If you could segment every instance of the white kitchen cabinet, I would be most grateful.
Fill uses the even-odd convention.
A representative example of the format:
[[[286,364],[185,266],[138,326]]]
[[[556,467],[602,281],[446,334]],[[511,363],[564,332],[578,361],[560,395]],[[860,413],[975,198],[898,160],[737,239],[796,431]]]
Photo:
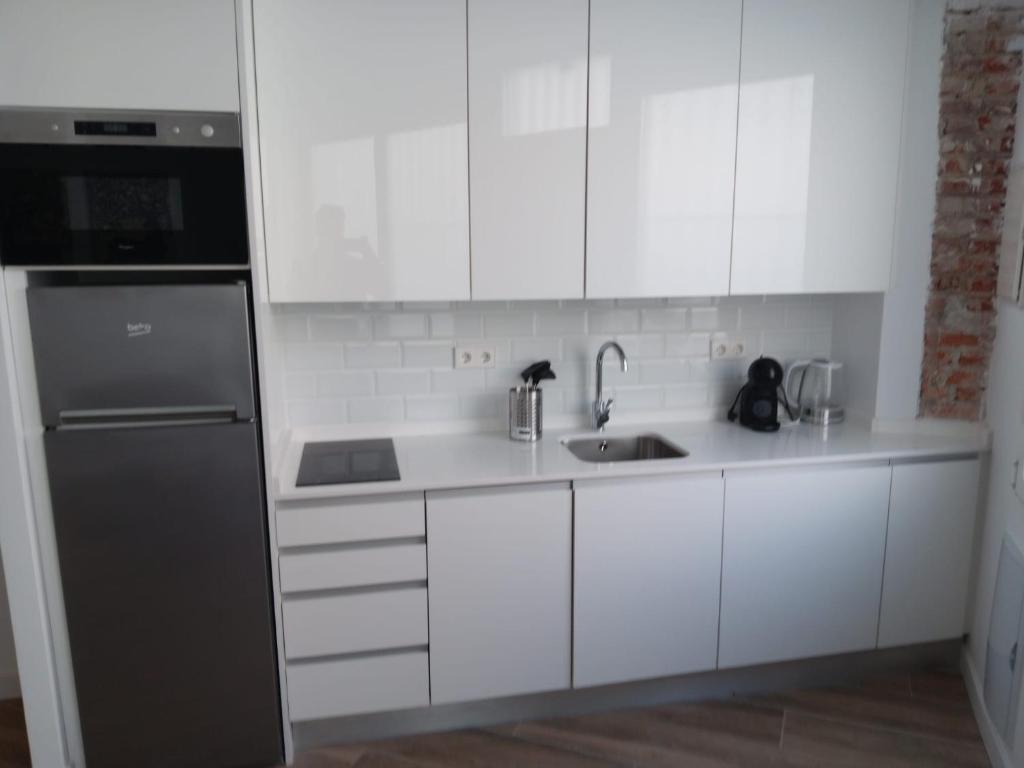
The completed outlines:
[[[723,499],[722,473],[575,482],[573,684],[580,687],[715,669],[717,658]]]
[[[977,459],[897,465],[893,469],[878,645],[885,647],[956,638],[963,635],[978,492],[979,464]]]
[[[427,493],[427,522],[430,646],[431,702],[435,704],[569,688],[571,660],[572,492],[566,484]]]
[[[254,0],[254,38],[265,227],[270,298],[276,302],[440,300],[469,299],[466,43],[466,8],[464,0]]]
[[[801,293],[884,291],[889,287],[910,0],[744,0],[731,294]]]
[[[474,299],[534,299],[579,298],[583,296],[585,222],[588,0],[469,0],[468,7],[470,201],[471,209],[472,295]]]
[[[239,88],[236,49],[235,9],[233,0],[182,0],[170,3],[159,0],[91,0],[87,2],[0,2],[0,106],[102,109],[210,111],[239,111]]]
[[[728,292],[736,141],[736,117],[740,59],[741,0],[706,2],[695,0],[591,0],[591,10],[586,287],[587,297],[724,295]]]
[[[726,471],[719,666],[725,668],[869,649],[876,645],[891,472],[887,465]]]

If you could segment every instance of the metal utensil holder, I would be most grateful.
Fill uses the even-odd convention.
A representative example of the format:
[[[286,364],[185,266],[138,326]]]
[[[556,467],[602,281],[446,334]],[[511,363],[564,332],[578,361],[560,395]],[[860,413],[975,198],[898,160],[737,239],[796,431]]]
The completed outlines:
[[[542,390],[536,387],[519,386],[509,389],[509,439],[516,441],[533,442],[539,440],[542,434]]]

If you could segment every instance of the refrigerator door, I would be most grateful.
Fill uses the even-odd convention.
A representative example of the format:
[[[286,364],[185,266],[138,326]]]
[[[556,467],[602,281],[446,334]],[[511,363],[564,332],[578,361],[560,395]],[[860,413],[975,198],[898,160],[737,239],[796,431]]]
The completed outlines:
[[[161,412],[220,411],[244,421],[255,417],[249,317],[245,285],[239,284],[216,285],[179,285],[58,287],[29,288],[27,297],[43,422],[52,427],[79,417],[108,420]]]
[[[261,490],[256,424],[49,431],[45,435],[58,552],[86,765],[107,768],[213,767],[260,766],[282,762],[282,741],[264,508]]]

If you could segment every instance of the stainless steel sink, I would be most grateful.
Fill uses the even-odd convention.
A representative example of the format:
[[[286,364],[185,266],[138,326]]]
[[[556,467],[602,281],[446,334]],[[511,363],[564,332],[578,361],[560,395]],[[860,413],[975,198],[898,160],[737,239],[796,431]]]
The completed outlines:
[[[688,452],[676,446],[657,435],[651,434],[634,436],[612,437],[601,436],[571,439],[565,442],[566,447],[579,459],[589,462],[612,462],[678,458],[686,457]]]

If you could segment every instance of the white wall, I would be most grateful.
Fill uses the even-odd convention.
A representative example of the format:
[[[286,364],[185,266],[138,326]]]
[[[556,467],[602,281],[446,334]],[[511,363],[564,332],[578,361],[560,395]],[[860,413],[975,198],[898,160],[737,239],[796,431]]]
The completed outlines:
[[[976,595],[970,629],[969,653],[976,673],[983,674],[991,606],[1001,543],[1004,535],[1012,536],[1020,546],[1024,546],[1024,506],[1010,486],[1014,460],[1024,459],[1024,309],[1003,301],[999,306],[997,333],[990,372],[987,407],[988,420],[993,432],[993,438],[986,506],[980,543]],[[1017,724],[1015,765],[1024,766],[1024,708]]]
[[[618,339],[630,361],[629,371],[622,375],[615,359],[605,359],[605,384],[619,414],[660,413],[666,418],[705,418],[728,407],[744,380],[750,361],[761,353],[785,361],[831,354],[833,295],[664,300],[610,300],[515,302],[474,302],[447,304],[277,306],[272,311],[272,334],[283,352],[287,422],[290,427],[326,426],[356,432],[450,426],[459,423],[498,429],[507,421],[507,388],[521,382],[517,374],[535,360],[550,359],[558,378],[544,385],[545,424],[584,423],[593,397],[595,354],[606,339]],[[453,370],[453,347],[465,342],[495,347],[496,368]],[[709,361],[713,334],[726,333],[746,344],[743,360]]]
[[[915,0],[913,4],[907,73],[891,286],[884,300],[878,368],[876,418],[880,421],[907,421],[917,418],[923,351],[924,313],[930,279],[931,240],[936,200],[935,192],[939,154],[939,89],[943,43],[944,0]]]

